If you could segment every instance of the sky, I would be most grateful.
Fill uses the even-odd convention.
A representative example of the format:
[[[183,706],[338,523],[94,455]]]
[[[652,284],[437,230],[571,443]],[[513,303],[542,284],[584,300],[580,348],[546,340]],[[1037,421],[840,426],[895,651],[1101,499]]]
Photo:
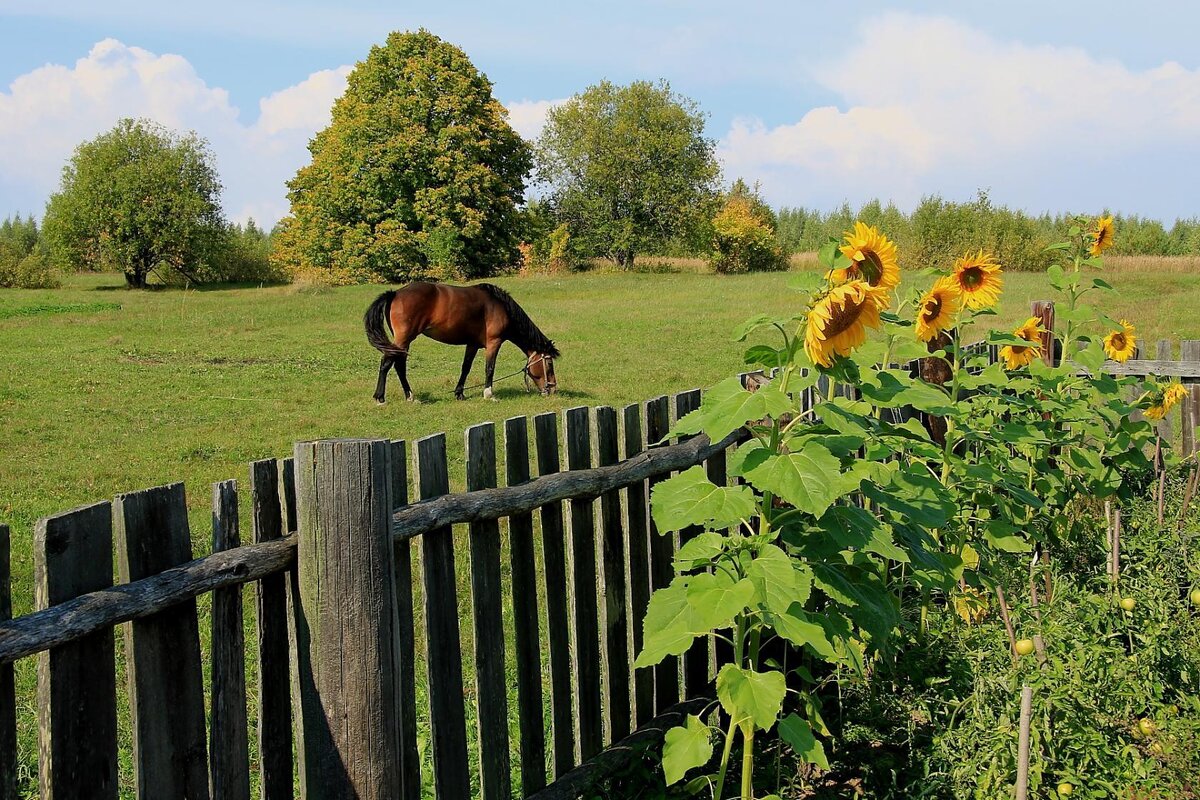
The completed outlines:
[[[145,0],[0,0],[0,216],[41,212],[75,146],[111,128],[122,117],[148,117],[176,130],[193,130],[210,142],[224,186],[223,206],[230,219],[272,224],[287,213],[286,181],[309,160],[307,141],[323,127],[352,67],[391,31],[424,28],[461,47],[490,80],[520,134],[536,138],[548,109],[598,81],[663,80],[701,106],[727,180],[757,181],[770,204],[828,209],[877,197],[909,210],[926,194],[966,200],[985,188],[994,201],[1033,212],[1114,210],[1167,220],[1200,215],[1200,51],[1193,42],[1200,27],[1200,2],[1148,0],[1139,4],[1048,0],[885,2],[646,0],[639,2],[420,2],[267,3],[218,0],[187,4]]]

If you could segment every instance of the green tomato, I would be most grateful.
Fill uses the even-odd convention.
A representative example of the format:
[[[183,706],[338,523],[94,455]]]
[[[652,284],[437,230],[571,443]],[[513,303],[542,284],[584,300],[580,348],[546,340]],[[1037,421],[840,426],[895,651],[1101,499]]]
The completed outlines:
[[[1061,796],[1068,796],[1072,794],[1074,790],[1074,786],[1070,783],[1064,782],[1057,785],[1057,793]]]
[[[1132,612],[1136,605],[1136,600],[1132,597],[1125,597],[1120,600],[1120,607],[1127,612]]]
[[[1157,728],[1153,720],[1149,718],[1142,718],[1138,723],[1138,727],[1142,734],[1148,737],[1154,734]]]
[[[1190,599],[1191,603],[1195,606],[1200,607],[1200,588],[1198,588],[1193,590],[1190,594]]]
[[[1034,642],[1030,639],[1020,639],[1015,644],[1015,650],[1019,656],[1023,656],[1028,655],[1034,651],[1035,647]]]

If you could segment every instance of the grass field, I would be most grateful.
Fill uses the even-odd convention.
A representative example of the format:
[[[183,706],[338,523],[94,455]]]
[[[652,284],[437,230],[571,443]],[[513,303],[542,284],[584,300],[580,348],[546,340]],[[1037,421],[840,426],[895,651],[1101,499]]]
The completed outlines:
[[[33,608],[31,540],[37,518],[126,491],[185,480],[196,556],[210,551],[210,483],[232,477],[245,481],[250,460],[287,455],[296,440],[345,436],[415,438],[442,430],[449,434],[452,487],[462,488],[463,430],[474,423],[583,405],[623,405],[679,390],[707,386],[741,369],[742,344],[730,341],[731,328],[753,314],[789,315],[800,310],[800,298],[788,288],[796,273],[724,277],[704,273],[701,261],[650,260],[646,272],[620,273],[602,268],[580,275],[498,279],[562,349],[557,396],[527,395],[518,376],[498,384],[497,402],[483,401],[477,388],[464,403],[451,399],[463,350],[417,340],[408,372],[421,404],[407,404],[393,375],[389,384],[390,403],[380,408],[371,399],[379,358],[362,336],[361,314],[381,287],[367,286],[332,289],[286,287],[130,292],[116,275],[73,275],[62,289],[0,291],[0,520],[13,528],[14,613],[24,614]],[[1131,319],[1145,338],[1200,338],[1200,269],[1196,259],[1110,259],[1104,277],[1118,289],[1104,306],[1110,314]],[[996,326],[1009,328],[1026,317],[1030,300],[1053,297],[1042,275],[1010,272]],[[25,660],[19,665],[23,750],[35,762],[32,717],[33,661]],[[501,353],[497,376],[519,370],[524,357],[510,345]],[[481,359],[470,383],[482,381]],[[121,772],[129,775],[126,749]],[[800,257],[798,270],[814,262]]]

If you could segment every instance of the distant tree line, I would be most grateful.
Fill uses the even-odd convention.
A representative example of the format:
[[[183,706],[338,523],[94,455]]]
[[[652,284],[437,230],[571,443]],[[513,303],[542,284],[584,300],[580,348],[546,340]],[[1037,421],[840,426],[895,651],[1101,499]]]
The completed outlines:
[[[740,178],[723,188],[713,140],[704,135],[706,115],[693,100],[675,93],[666,82],[637,81],[623,86],[602,80],[550,111],[540,139],[527,143],[513,130],[488,78],[477,70],[462,50],[425,30],[391,34],[351,71],[345,92],[332,107],[331,123],[310,142],[311,160],[288,183],[289,212],[269,234],[253,224],[231,224],[223,214],[216,161],[206,142],[193,133],[180,134],[146,120],[122,119],[112,130],[79,145],[63,171],[60,189],[50,198],[40,226],[31,218],[9,218],[0,225],[0,286],[48,286],[65,270],[121,271],[130,286],[226,282],[266,283],[300,279],[336,284],[424,279],[475,279],[506,271],[559,272],[587,267],[594,259],[607,259],[628,270],[639,256],[700,256],[721,274],[786,269],[791,253],[816,250],[860,221],[878,227],[899,245],[905,267],[939,266],[970,250],[989,249],[1008,270],[1041,270],[1051,263],[1045,245],[1060,239],[1073,220],[1067,215],[1032,215],[995,205],[984,191],[966,203],[928,196],[910,213],[878,201],[826,211],[795,207],[771,210],[757,189]],[[1115,254],[1200,255],[1200,219],[1178,220],[1169,229],[1156,220],[1117,215]],[[527,184],[539,185],[538,200],[526,198]]]

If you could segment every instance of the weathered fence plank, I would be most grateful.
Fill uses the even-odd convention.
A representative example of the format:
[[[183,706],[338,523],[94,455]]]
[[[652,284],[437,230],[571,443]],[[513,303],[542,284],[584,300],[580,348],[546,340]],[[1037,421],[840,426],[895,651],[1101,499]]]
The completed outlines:
[[[452,528],[447,526],[430,531],[418,538],[421,564],[422,593],[427,641],[426,654],[433,768],[433,783],[437,797],[442,800],[470,797],[471,793],[464,702],[459,616]],[[425,500],[447,494],[449,487],[444,433],[418,439],[414,453],[419,499]]]
[[[474,633],[474,652],[481,798],[485,800],[497,800],[511,796],[511,771],[508,734],[507,685],[505,674],[505,656],[499,524],[498,519],[471,523],[469,537]],[[466,460],[466,488],[471,491],[497,487],[495,429],[491,422],[470,427],[465,434]]]
[[[649,722],[654,716],[654,673],[652,667],[633,669],[632,664],[643,647],[643,625],[650,594],[650,571],[648,511],[646,480],[639,480],[629,484],[626,493],[626,511],[627,515],[631,643],[630,666],[633,675],[634,725],[639,727]],[[622,412],[624,428],[624,459],[628,461],[643,453],[644,447],[641,405],[635,403],[625,407]]]
[[[298,531],[297,550],[297,592],[294,601],[297,670],[303,723],[301,787],[307,798],[352,797],[361,800],[389,800],[399,795],[399,750],[396,711],[396,646],[394,624],[394,556],[389,523],[392,512],[390,446],[386,440],[340,439],[295,444]]]
[[[619,741],[629,734],[631,727],[629,633],[627,605],[626,552],[619,490],[612,490],[601,496],[601,561],[602,601],[600,605],[603,616],[602,674],[605,691],[605,742]],[[597,460],[599,466],[610,466],[619,462],[618,421],[615,409],[605,406],[596,409]]]
[[[1182,454],[1186,457],[1200,450],[1200,380],[1194,380],[1184,384],[1188,391],[1188,397],[1181,402],[1181,438]],[[1180,352],[1180,362],[1194,364],[1197,368],[1192,378],[1200,377],[1200,340],[1182,340]]]
[[[42,796],[48,799],[118,797],[116,680],[113,630],[109,629],[38,655],[38,721],[40,733],[39,766]],[[34,539],[35,606],[45,608],[112,585],[112,511],[107,501],[39,520]]]
[[[571,595],[574,633],[576,718],[579,761],[586,761],[603,748],[602,702],[595,519],[594,501],[585,497],[569,500],[571,529],[570,559],[572,579]],[[590,413],[588,407],[577,407],[564,411],[564,419],[568,471],[591,469]]]
[[[295,464],[294,457],[287,457],[280,460],[280,471],[281,483],[279,499],[281,510],[284,534],[291,533],[297,531],[297,510]]]
[[[650,574],[652,591],[663,588],[670,584],[673,577],[673,562],[675,550],[674,535],[660,533],[650,515]],[[679,659],[674,656],[668,656],[655,666],[655,708],[657,714],[679,702]],[[670,411],[668,397],[662,396],[646,403],[647,444],[652,447],[665,438],[670,428]],[[662,474],[649,479],[649,496],[652,497],[654,485],[667,478],[670,474]]]
[[[255,585],[256,612],[258,701],[257,730],[261,795],[262,800],[290,800],[294,797],[292,733],[292,705],[289,663],[288,574],[273,574],[261,578]],[[278,463],[272,459],[263,459],[250,464],[250,480],[252,504],[252,533],[254,541],[261,544],[279,541],[284,533]]]
[[[406,539],[394,539],[396,629],[397,633],[397,704],[401,792],[401,800],[421,800],[420,766],[417,726],[415,649],[415,625],[413,591],[412,542]],[[405,507],[409,501],[407,446],[403,440],[390,441],[392,501],[394,507]]]
[[[570,770],[576,764],[569,627],[570,622],[566,560],[566,550],[561,500],[544,504],[540,510],[546,592],[549,655],[551,682],[551,712],[553,727],[553,764],[556,777]],[[560,462],[557,417],[552,411],[534,417],[536,448],[539,475],[546,476],[559,472]]]
[[[0,663],[0,800],[17,800],[17,757],[15,671],[12,663]],[[6,524],[0,524],[0,623],[12,618],[11,590],[11,548],[10,529]]]
[[[683,695],[685,698],[697,696],[709,682],[708,676],[710,661],[710,643],[708,637],[703,637],[696,640],[683,656]],[[677,421],[700,407],[701,397],[701,389],[695,389],[675,395],[675,409]],[[680,547],[703,531],[701,527],[691,526],[679,532]],[[687,437],[681,437],[681,441],[686,441]]]
[[[235,800],[249,800],[250,794],[242,588],[235,586],[215,590],[212,595],[211,670],[210,788],[214,797]],[[240,547],[237,482],[228,480],[213,485],[213,553]]]
[[[513,606],[521,784],[522,795],[528,795],[546,786],[546,747],[544,723],[536,565],[532,513],[526,512],[509,517],[509,553],[511,561],[511,592]],[[505,440],[507,485],[511,487],[528,482],[530,478],[527,418],[518,415],[505,421]]]
[[[1168,349],[1165,355],[1160,351],[1157,355],[1157,359],[1131,359],[1123,363],[1106,361],[1102,368],[1103,372],[1120,376],[1137,376],[1154,375],[1166,378],[1175,378],[1196,380],[1200,378],[1200,363],[1188,360],[1175,360],[1170,357],[1170,341],[1159,344],[1166,344]]]
[[[1053,301],[1031,301],[1031,315],[1039,320],[1043,331],[1041,335],[1041,352],[1042,360],[1047,364],[1052,366],[1056,363],[1055,354],[1055,305]]]
[[[134,759],[138,796],[145,798],[209,798],[202,671],[195,597],[147,617],[132,621],[126,632]],[[191,543],[183,485],[178,483],[117,496],[113,508],[120,578],[123,583],[141,579],[191,560]]]

